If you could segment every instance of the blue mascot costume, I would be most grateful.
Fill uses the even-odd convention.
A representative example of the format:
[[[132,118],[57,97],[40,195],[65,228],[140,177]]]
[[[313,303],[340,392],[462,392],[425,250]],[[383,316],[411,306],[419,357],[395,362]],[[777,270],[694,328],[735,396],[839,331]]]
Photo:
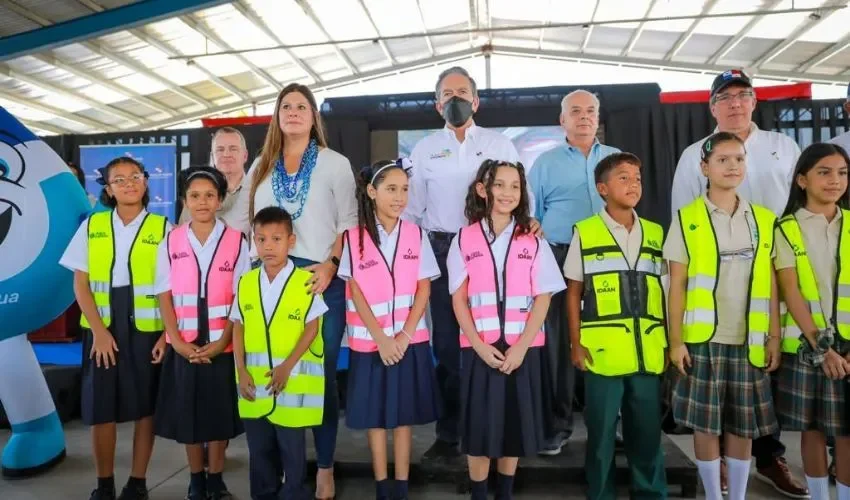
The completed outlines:
[[[61,315],[73,301],[73,273],[59,266],[58,261],[80,223],[90,210],[90,204],[77,179],[54,151],[0,106],[0,382],[0,400],[11,424],[12,435],[2,452],[2,472],[5,477],[24,477],[42,472],[61,461],[65,454],[65,441],[62,426],[42,372],[26,334],[42,327]]]

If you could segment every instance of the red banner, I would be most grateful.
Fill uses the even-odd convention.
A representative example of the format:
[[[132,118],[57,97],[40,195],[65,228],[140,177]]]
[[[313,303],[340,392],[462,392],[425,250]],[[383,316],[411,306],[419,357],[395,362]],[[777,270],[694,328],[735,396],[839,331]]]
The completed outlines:
[[[803,82],[793,84],[772,86],[758,87],[755,88],[757,99],[760,101],[767,101],[793,99],[811,99],[812,95],[810,82]],[[706,90],[698,91],[662,92],[660,96],[660,103],[709,103],[710,91]]]

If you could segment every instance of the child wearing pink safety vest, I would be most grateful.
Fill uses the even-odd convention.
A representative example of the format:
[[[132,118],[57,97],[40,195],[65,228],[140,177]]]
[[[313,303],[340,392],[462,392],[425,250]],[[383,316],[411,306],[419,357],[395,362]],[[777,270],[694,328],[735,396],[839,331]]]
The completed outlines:
[[[498,500],[512,499],[513,480],[519,456],[534,456],[544,445],[549,392],[547,388],[545,359],[540,348],[544,345],[543,325],[552,295],[565,289],[557,263],[548,244],[531,233],[528,196],[523,165],[486,159],[479,169],[466,197],[466,215],[471,225],[462,228],[452,241],[447,260],[450,292],[461,333],[461,451],[467,454],[473,499],[486,500],[490,459],[498,459]]]
[[[346,283],[346,322],[350,355],[346,415],[346,424],[352,429],[367,429],[376,481],[376,499],[406,500],[412,436],[411,426],[431,423],[437,419],[439,406],[434,367],[424,315],[430,293],[430,281],[439,277],[440,271],[428,239],[416,224],[398,219],[408,203],[408,174],[400,161],[382,161],[361,170],[357,188],[359,226],[344,232],[344,246],[338,274]],[[387,467],[387,429],[393,429],[395,488],[390,492]]]
[[[231,340],[232,326],[228,319],[240,276],[250,269],[247,242],[242,234],[216,218],[216,212],[226,195],[227,182],[221,172],[209,167],[193,167],[183,172],[182,187],[183,203],[191,215],[191,221],[174,229],[158,248],[155,291],[158,295],[170,347],[165,357],[155,420],[155,431],[157,435],[186,445],[191,478],[186,499],[197,500],[232,498],[222,480],[226,442],[244,431],[237,408],[237,392]],[[208,472],[204,463],[204,444],[208,444]]]

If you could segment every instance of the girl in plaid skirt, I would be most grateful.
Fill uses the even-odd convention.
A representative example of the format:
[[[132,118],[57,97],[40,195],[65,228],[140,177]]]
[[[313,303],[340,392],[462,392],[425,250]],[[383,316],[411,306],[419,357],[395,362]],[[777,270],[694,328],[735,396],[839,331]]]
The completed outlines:
[[[850,237],[843,229],[850,214],[850,194],[848,190],[848,155],[840,146],[829,144],[814,144],[803,152],[797,163],[787,206],[776,230],[776,264],[779,286],[788,310],[783,319],[782,366],[778,372],[776,403],[778,418],[784,430],[801,431],[802,460],[811,497],[815,500],[830,500],[827,467],[826,440],[830,436],[836,440],[837,487],[839,500],[850,500],[850,415],[846,406],[850,366],[850,304],[845,304],[848,294],[841,289],[850,283],[850,275],[843,269],[845,260],[850,254]]]
[[[771,257],[775,216],[765,208],[751,204],[735,193],[746,172],[746,154],[743,142],[736,135],[720,132],[709,137],[701,146],[701,170],[708,179],[707,193],[681,209],[675,216],[664,245],[664,257],[669,261],[670,283],[668,324],[670,361],[679,371],[672,400],[673,414],[677,423],[693,429],[697,467],[709,500],[722,499],[720,480],[720,435],[724,436],[724,445],[729,474],[729,499],[744,500],[750,468],[752,439],[775,432],[778,428],[773,406],[768,372],[776,369],[779,361],[779,309]]]

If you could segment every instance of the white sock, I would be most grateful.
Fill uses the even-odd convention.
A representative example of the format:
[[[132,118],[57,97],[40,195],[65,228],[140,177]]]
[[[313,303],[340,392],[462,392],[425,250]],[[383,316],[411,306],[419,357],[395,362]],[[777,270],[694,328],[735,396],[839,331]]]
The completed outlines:
[[[722,500],[722,495],[720,481],[720,457],[714,460],[708,461],[695,460],[700,478],[703,484],[705,491],[706,500]]]
[[[806,475],[806,480],[809,490],[811,500],[830,500],[829,487],[829,480],[828,476],[822,477],[811,477]]]
[[[838,500],[850,500],[850,485],[845,485],[840,482],[836,481],[837,490],[838,494]]]
[[[726,460],[729,476],[729,500],[745,500],[751,464],[751,460],[740,460],[726,456]]]

